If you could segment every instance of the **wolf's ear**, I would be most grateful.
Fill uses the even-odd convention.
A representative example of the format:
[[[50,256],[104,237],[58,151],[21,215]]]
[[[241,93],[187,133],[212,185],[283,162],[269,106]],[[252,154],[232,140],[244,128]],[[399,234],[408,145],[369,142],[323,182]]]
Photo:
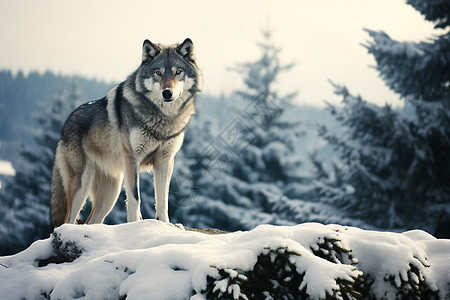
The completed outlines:
[[[148,40],[145,40],[143,44],[142,57],[142,62],[150,61],[154,59],[160,52],[160,48],[159,47]]]
[[[181,56],[187,60],[190,60],[195,61],[195,57],[193,43],[191,39],[187,38],[181,44],[177,46],[177,51]]]

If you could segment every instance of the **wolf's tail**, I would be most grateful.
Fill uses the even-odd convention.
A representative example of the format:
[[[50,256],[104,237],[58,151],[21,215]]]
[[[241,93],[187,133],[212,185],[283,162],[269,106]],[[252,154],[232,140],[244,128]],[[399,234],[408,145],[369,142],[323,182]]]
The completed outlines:
[[[62,178],[58,164],[58,163],[55,159],[55,163],[53,168],[51,192],[50,211],[51,226],[54,228],[58,227],[68,221],[68,207],[66,199],[66,194],[65,192]]]

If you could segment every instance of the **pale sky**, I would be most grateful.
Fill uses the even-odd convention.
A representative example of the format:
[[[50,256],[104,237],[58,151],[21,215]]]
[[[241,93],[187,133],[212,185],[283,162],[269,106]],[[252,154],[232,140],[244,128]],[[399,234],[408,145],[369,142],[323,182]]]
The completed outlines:
[[[282,62],[296,61],[296,67],[279,79],[278,86],[281,94],[299,90],[297,103],[324,106],[324,100],[334,103],[340,103],[327,79],[347,86],[353,94],[359,94],[369,101],[382,105],[387,102],[396,105],[402,104],[399,97],[388,89],[372,67],[376,62],[360,44],[365,42],[370,38],[363,28],[383,30],[396,40],[419,41],[440,33],[404,0],[353,0],[241,1],[237,0],[217,1],[198,0],[184,1],[162,0],[158,1],[140,0],[121,1],[107,0],[0,0],[0,69],[51,71],[69,75],[74,74],[109,81],[120,82],[140,64],[142,43],[146,38],[156,43],[170,44],[181,42],[188,36],[193,40],[199,67],[203,70],[204,82],[204,93],[217,95],[229,93],[242,85],[240,75],[226,70],[237,63],[253,60],[260,55],[255,42],[261,40],[260,29],[269,22],[274,32],[274,40],[281,50]]]

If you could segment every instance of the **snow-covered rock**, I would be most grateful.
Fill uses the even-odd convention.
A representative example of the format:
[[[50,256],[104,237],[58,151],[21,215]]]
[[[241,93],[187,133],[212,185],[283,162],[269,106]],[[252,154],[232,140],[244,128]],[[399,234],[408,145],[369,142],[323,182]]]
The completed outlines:
[[[429,296],[438,299],[449,299],[450,267],[450,240],[437,239],[422,231],[411,231],[400,233],[370,231],[352,227],[307,223],[295,226],[281,226],[261,225],[250,231],[221,234],[208,234],[186,230],[182,227],[151,220],[117,225],[64,225],[56,229],[50,238],[33,243],[29,248],[15,255],[0,258],[0,299],[7,299],[212,299],[280,299],[281,294],[285,299],[363,299],[369,296],[376,299],[424,299]]]

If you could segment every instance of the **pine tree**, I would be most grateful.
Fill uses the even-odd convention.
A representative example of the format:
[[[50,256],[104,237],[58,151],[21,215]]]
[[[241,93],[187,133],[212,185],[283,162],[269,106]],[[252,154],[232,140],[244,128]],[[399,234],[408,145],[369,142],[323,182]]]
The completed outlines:
[[[441,101],[448,102],[450,95],[450,32],[446,32],[440,35],[435,36],[428,41],[416,43],[412,42],[400,42],[392,40],[386,33],[366,30],[374,40],[364,45],[377,61],[377,69],[385,82],[391,89],[405,98],[409,99],[427,101]],[[423,15],[425,19],[434,23],[436,28],[446,29],[450,24],[450,3],[446,1],[420,0],[408,0],[407,3],[411,5]]]
[[[281,64],[279,54],[281,50],[275,46],[272,40],[272,32],[268,29],[262,30],[263,41],[257,44],[261,51],[261,57],[256,61],[238,65],[234,70],[243,75],[243,79],[246,86],[245,90],[237,91],[236,94],[246,100],[248,104],[244,110],[245,114],[241,120],[237,120],[228,130],[224,132],[223,138],[239,155],[239,164],[234,165],[233,175],[245,181],[251,182],[255,180],[273,182],[279,180],[286,181],[290,176],[291,166],[300,166],[300,161],[290,161],[284,160],[289,152],[294,152],[295,142],[293,137],[301,135],[299,124],[283,120],[283,113],[291,104],[291,100],[298,94],[294,92],[280,97],[274,86],[280,74],[290,70],[295,64]],[[250,170],[253,178],[245,178]]]
[[[331,178],[323,175],[323,167],[318,169],[318,189],[322,201],[333,203],[337,206],[346,209],[349,216],[366,220],[373,226],[384,228],[421,228],[441,236],[449,237],[450,207],[450,142],[450,36],[448,32],[428,42],[415,43],[393,41],[386,33],[367,30],[373,40],[364,46],[373,54],[377,62],[377,69],[388,86],[414,107],[416,115],[412,118],[404,116],[387,105],[380,107],[368,103],[361,98],[351,95],[345,87],[335,85],[336,93],[343,96],[343,108],[329,106],[330,111],[347,130],[345,136],[333,134],[327,127],[321,127],[321,135],[338,150],[343,166],[339,175],[333,174]],[[436,27],[447,28],[450,11],[450,4],[438,1],[408,1],[423,13],[428,20],[435,21]]]
[[[256,100],[258,101],[267,102],[275,101],[280,106],[287,104],[297,95],[297,92],[293,92],[284,96],[279,96],[274,86],[280,74],[280,73],[288,71],[294,67],[295,63],[281,64],[279,55],[282,49],[276,47],[272,39],[272,31],[269,29],[262,29],[261,33],[263,37],[263,41],[258,43],[257,44],[261,51],[261,56],[257,61],[239,64],[235,68],[231,69],[242,75],[246,86],[246,90],[237,91],[236,94],[252,102]]]
[[[80,101],[81,95],[78,85],[74,82],[69,93],[61,88],[52,102],[42,107],[42,112],[35,117],[39,127],[33,133],[36,146],[24,148],[21,154],[27,164],[26,168],[17,170],[16,176],[10,181],[6,183],[0,194],[0,210],[2,231],[0,249],[1,253],[12,253],[24,248],[37,239],[45,237],[50,233],[49,211],[50,188],[55,149],[60,138],[60,130],[69,114]]]
[[[172,182],[180,182],[183,186],[171,186],[171,191],[178,191],[187,207],[170,207],[171,220],[175,220],[189,226],[202,227],[212,227],[228,230],[250,229],[262,223],[281,224],[285,225],[318,218],[320,208],[312,202],[305,203],[300,198],[311,191],[301,185],[307,184],[299,172],[302,165],[302,157],[298,154],[297,141],[304,133],[304,127],[297,121],[290,121],[285,118],[285,112],[292,106],[291,101],[297,94],[280,95],[275,88],[279,75],[291,69],[294,64],[281,64],[280,59],[280,50],[273,43],[271,30],[262,30],[263,41],[258,44],[261,54],[257,60],[236,66],[233,70],[242,75],[246,89],[237,91],[232,98],[224,102],[222,107],[230,115],[224,117],[225,122],[217,126],[218,122],[202,123],[194,118],[188,127],[184,144],[176,160],[182,168],[176,167]],[[181,203],[176,199],[172,198],[171,203]],[[176,196],[173,192],[170,197]]]
[[[448,71],[450,68],[450,34],[447,33],[437,37],[428,42],[422,42],[418,43],[410,42],[400,42],[392,40],[386,33],[366,30],[374,40],[365,46],[368,50],[375,58],[377,62],[376,68],[387,85],[395,92],[408,99],[413,99],[425,101],[441,101],[450,97],[450,76]]]

